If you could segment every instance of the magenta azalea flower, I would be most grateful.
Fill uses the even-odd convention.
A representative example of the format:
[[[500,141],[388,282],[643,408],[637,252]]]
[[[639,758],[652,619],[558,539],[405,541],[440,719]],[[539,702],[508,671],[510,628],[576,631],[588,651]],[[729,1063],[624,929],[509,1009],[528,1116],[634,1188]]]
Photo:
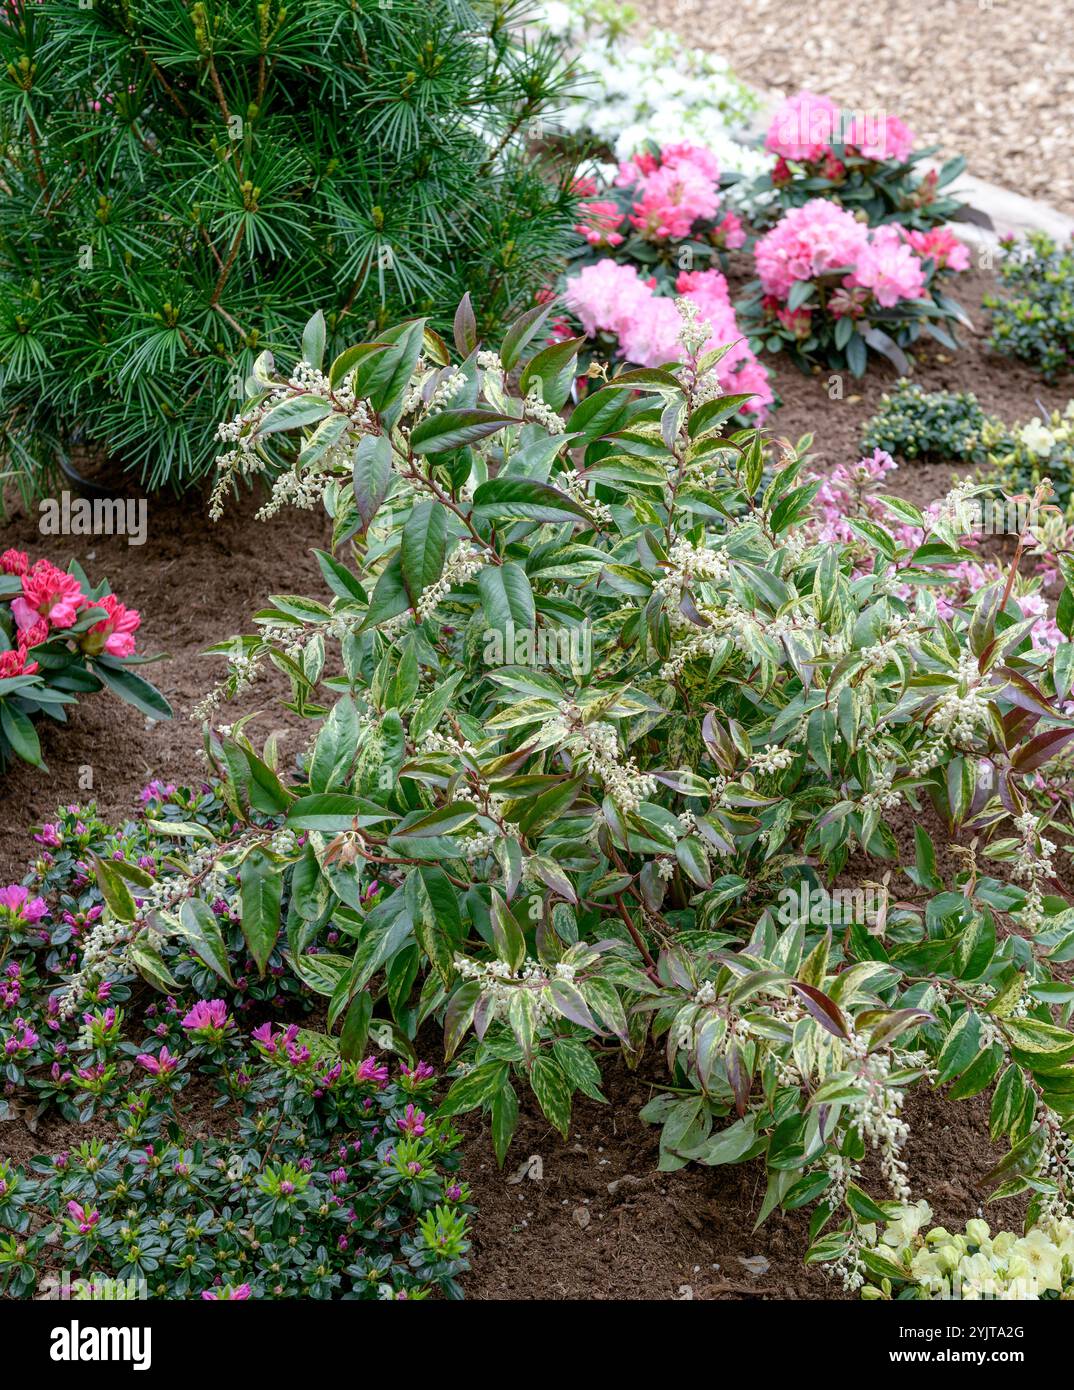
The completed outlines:
[[[174,1071],[178,1063],[178,1058],[170,1055],[166,1046],[161,1049],[159,1057],[155,1057],[150,1054],[139,1054],[136,1059],[139,1064],[152,1075],[166,1077]]]
[[[80,1234],[87,1234],[95,1228],[99,1221],[99,1213],[95,1210],[91,1211],[86,1207],[73,1200],[67,1203],[67,1208],[70,1218],[77,1226]]]
[[[377,1064],[376,1058],[371,1056],[365,1059],[357,1069],[357,1078],[361,1081],[374,1081],[380,1084],[387,1083],[389,1076],[388,1068]]]
[[[402,1133],[420,1137],[425,1134],[425,1123],[426,1117],[425,1113],[419,1110],[418,1111],[412,1103],[407,1105],[404,1118],[398,1119],[396,1123]]]
[[[226,1286],[219,1290],[209,1290],[202,1292],[201,1297],[203,1301],[244,1301],[250,1299],[252,1294],[251,1287],[247,1282],[236,1287]]]
[[[48,913],[47,904],[40,896],[30,899],[29,890],[22,884],[11,884],[0,889],[0,909],[6,909],[14,917],[20,918],[27,923],[37,922]]]
[[[218,1000],[202,1000],[195,1004],[182,1020],[182,1027],[190,1032],[222,1032],[229,1024],[226,1001]]]

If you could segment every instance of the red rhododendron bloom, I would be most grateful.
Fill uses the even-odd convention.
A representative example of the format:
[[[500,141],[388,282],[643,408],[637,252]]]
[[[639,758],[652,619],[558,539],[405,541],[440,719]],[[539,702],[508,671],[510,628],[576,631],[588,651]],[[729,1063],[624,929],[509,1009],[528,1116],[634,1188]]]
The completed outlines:
[[[109,616],[90,627],[80,640],[80,647],[92,656],[102,652],[119,657],[127,657],[133,654],[135,647],[134,634],[142,622],[138,610],[129,609],[113,595],[106,595],[97,600],[83,599],[81,607],[96,607],[105,609]]]
[[[13,549],[7,549],[0,556],[0,572],[7,574],[25,575],[29,569],[29,559],[26,553]]]
[[[41,559],[23,577],[23,594],[12,601],[12,612],[20,631],[34,627],[42,617],[55,627],[69,627],[75,620],[79,604],[83,596],[79,582],[75,577],[60,570],[49,561]]]
[[[21,675],[33,675],[39,670],[38,663],[34,661],[27,661],[27,651],[21,644],[17,649],[0,653],[0,679],[5,679]]]

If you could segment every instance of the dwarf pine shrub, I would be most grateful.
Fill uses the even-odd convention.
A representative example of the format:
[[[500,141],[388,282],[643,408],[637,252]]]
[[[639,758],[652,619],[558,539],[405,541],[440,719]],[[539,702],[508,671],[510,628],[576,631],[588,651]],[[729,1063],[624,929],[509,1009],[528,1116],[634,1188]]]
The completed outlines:
[[[530,0],[267,0],[99,0],[88,6],[12,0],[0,10],[0,384],[6,464],[33,485],[57,458],[81,447],[106,452],[152,486],[186,484],[212,465],[212,428],[242,388],[251,363],[263,347],[292,341],[314,308],[325,307],[331,332],[346,318],[352,337],[418,311],[437,320],[477,281],[489,325],[524,306],[547,277],[570,221],[571,193],[530,155],[541,119],[569,80],[558,39],[522,36]]]

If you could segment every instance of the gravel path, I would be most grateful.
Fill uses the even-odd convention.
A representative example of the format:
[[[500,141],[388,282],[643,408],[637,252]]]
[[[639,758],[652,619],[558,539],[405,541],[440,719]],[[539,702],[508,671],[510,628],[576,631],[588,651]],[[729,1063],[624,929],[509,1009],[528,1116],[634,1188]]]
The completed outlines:
[[[727,56],[740,76],[763,89],[787,93],[804,87],[829,95],[846,107],[885,110],[900,115],[917,134],[919,144],[940,144],[944,154],[964,153],[973,174],[1074,214],[1074,0],[825,0],[796,4],[791,0],[631,0],[646,22],[675,30],[689,43]]]

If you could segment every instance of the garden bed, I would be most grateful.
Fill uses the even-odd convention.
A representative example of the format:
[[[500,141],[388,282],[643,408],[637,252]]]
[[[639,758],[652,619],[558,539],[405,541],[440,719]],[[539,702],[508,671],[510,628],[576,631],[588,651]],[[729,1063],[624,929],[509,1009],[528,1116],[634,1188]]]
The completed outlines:
[[[839,1287],[800,1260],[807,1241],[808,1213],[775,1213],[756,1234],[751,1230],[764,1192],[763,1163],[658,1174],[658,1129],[639,1124],[636,1111],[661,1084],[659,1058],[649,1051],[634,1074],[615,1061],[606,1070],[607,1107],[579,1098],[568,1143],[562,1142],[528,1095],[504,1174],[498,1171],[484,1125],[464,1116],[466,1169],[476,1200],[473,1270],[464,1286],[476,1298],[831,1298]],[[207,646],[243,629],[270,592],[321,594],[324,585],[312,549],[330,543],[323,512],[288,511],[267,524],[252,520],[257,500],[246,497],[213,526],[206,520],[202,499],[150,500],[148,545],[129,547],[124,537],[48,538],[48,554],[60,565],[75,557],[93,572],[107,573],[117,591],[144,613],[140,649],[170,656],[154,673],[176,716],[170,723],[122,717],[106,698],[81,703],[67,727],[43,728],[42,749],[50,776],[17,764],[3,780],[7,820],[0,833],[0,878],[17,881],[35,849],[25,825],[47,819],[58,803],[95,799],[104,817],[119,821],[129,813],[147,779],[196,783],[202,774],[200,730],[189,712],[219,676],[220,658],[204,655]],[[936,1219],[955,1228],[977,1214],[985,1196],[978,1182],[1002,1152],[987,1140],[987,1099],[954,1105],[922,1094],[911,1098],[912,1133],[906,1151],[914,1193],[932,1203]],[[977,330],[958,354],[924,349],[914,375],[926,389],[973,390],[985,409],[1019,421],[1065,404],[1074,391],[1070,380],[1046,388],[1025,367],[987,352],[980,299],[995,283],[986,272],[961,275],[957,291]],[[832,398],[829,373],[804,375],[782,358],[767,358],[782,405],[770,422],[774,433],[792,439],[813,432],[815,466],[825,469],[857,459],[862,428],[895,378],[889,367],[872,364],[863,379],[844,378],[841,398]],[[21,1117],[0,1123],[0,1154],[20,1159],[64,1144],[88,1129],[49,1120],[31,1133]],[[888,490],[923,505],[946,492],[953,470],[950,466],[917,463],[902,467]],[[5,544],[39,554],[43,547],[34,516],[15,510],[5,532]],[[270,707],[279,691],[272,677],[261,680],[235,713]],[[305,742],[298,717],[272,714],[273,724],[286,724],[285,761]],[[914,817],[903,811],[891,825],[901,843],[911,843]],[[518,1173],[529,1156],[540,1158],[541,1177]],[[1015,1225],[1021,1207],[1013,1201],[1005,1225]]]

